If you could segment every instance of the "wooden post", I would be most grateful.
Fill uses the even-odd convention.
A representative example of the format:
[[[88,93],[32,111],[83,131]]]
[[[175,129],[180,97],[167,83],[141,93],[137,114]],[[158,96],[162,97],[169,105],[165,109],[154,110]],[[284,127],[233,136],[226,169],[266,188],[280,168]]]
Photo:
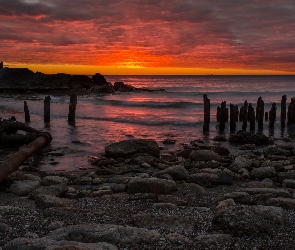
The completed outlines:
[[[295,124],[295,97],[292,98],[291,113],[291,124]]]
[[[208,132],[209,131],[210,117],[210,98],[209,100],[206,94],[203,95],[204,109],[204,119],[203,130],[204,132]]]
[[[68,123],[75,123],[75,114],[77,102],[77,95],[73,94],[70,97],[69,111],[68,118]]]
[[[256,112],[256,120],[260,119],[259,118],[259,112],[261,103],[262,97],[260,96],[257,101]]]
[[[273,103],[270,111],[269,112],[269,128],[274,128],[274,124],[276,119],[276,105],[277,104]]]
[[[267,112],[265,112],[265,121],[268,121],[269,117],[269,113]]]
[[[220,121],[219,126],[219,130],[220,132],[224,132],[225,128],[226,116],[226,101],[223,101],[221,104]]]
[[[28,106],[26,101],[24,101],[24,107],[25,119],[25,123],[30,123],[30,115]]]
[[[240,121],[239,120],[239,110],[238,105],[236,105],[234,106],[235,112],[235,114],[236,122]]]
[[[230,130],[231,132],[235,132],[236,130],[236,123],[237,117],[236,108],[235,108],[236,106],[232,104],[230,104]]]
[[[248,108],[249,112],[250,126],[250,131],[255,131],[255,120],[256,120],[254,108],[250,103],[249,106],[249,110]]]
[[[281,128],[284,128],[285,127],[286,115],[286,102],[287,98],[286,95],[284,95],[282,96],[281,105]]]
[[[220,122],[221,109],[218,105],[217,109],[216,118],[217,122]]]
[[[244,111],[243,117],[243,121],[242,130],[245,131],[246,131],[247,126],[248,114],[247,109],[248,111],[248,106],[247,99],[244,103],[244,107],[243,111]]]
[[[46,96],[44,102],[44,123],[50,123],[50,103],[51,99],[50,96]]]
[[[288,106],[287,119],[288,117],[287,124],[287,125],[291,125],[292,123],[292,106],[293,98],[291,98],[291,102]]]
[[[261,98],[259,106],[258,122],[258,130],[263,130],[264,114],[264,102]]]
[[[239,118],[239,122],[242,122],[243,121],[244,113],[244,107],[243,105],[240,109]]]

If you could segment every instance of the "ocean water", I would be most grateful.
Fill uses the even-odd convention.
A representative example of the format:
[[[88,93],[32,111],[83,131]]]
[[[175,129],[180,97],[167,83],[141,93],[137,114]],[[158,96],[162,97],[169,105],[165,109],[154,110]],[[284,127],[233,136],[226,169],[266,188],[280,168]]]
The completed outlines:
[[[258,96],[262,97],[265,103],[265,111],[269,111],[272,103],[277,103],[277,118],[274,130],[269,130],[267,121],[264,125],[264,134],[279,138],[285,136],[295,139],[295,131],[294,126],[288,126],[284,129],[280,129],[280,102],[283,94],[287,96],[287,106],[290,102],[291,98],[295,96],[295,76],[206,76],[105,76],[106,80],[113,83],[119,81],[138,87],[154,89],[165,89],[165,91],[120,93],[104,95],[91,94],[78,97],[75,127],[67,124],[67,118],[69,106],[69,96],[51,95],[51,120],[50,125],[45,125],[43,121],[43,103],[45,95],[36,94],[8,95],[1,94],[0,103],[0,116],[4,118],[14,115],[18,121],[24,122],[23,103],[26,99],[30,110],[31,121],[29,125],[37,129],[49,131],[54,136],[50,147],[57,151],[62,151],[66,154],[61,157],[48,157],[40,160],[40,168],[51,170],[70,170],[89,165],[88,158],[104,152],[104,147],[111,143],[125,139],[140,138],[155,139],[166,151],[178,149],[181,145],[197,139],[209,140],[219,134],[216,119],[216,110],[222,101],[226,101],[228,108],[230,103],[237,105],[241,107],[246,99],[255,109]],[[203,97],[206,93],[211,102],[211,113],[210,132],[205,134],[202,130],[203,122]],[[171,139],[176,141],[175,145],[164,145],[163,140]],[[227,124],[224,135],[229,137],[229,124]],[[241,129],[242,124],[237,122],[237,130]]]

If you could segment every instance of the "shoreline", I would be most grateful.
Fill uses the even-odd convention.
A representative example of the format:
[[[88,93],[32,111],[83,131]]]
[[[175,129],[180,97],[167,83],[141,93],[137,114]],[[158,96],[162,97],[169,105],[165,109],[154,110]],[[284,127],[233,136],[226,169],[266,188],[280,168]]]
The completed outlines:
[[[194,249],[199,248],[234,249],[291,249],[295,241],[293,236],[295,228],[294,220],[295,212],[295,158],[293,142],[282,145],[270,145],[266,147],[256,147],[252,144],[244,144],[234,152],[222,142],[214,142],[209,146],[201,140],[196,140],[186,145],[181,151],[162,154],[156,142],[152,140],[140,140],[134,145],[134,139],[107,145],[105,154],[92,159],[92,169],[65,172],[65,171],[39,172],[27,166],[9,176],[0,186],[0,215],[2,220],[0,224],[0,246],[4,249],[20,249],[28,243],[43,250],[47,247],[70,247],[74,245],[82,249],[155,249]]]

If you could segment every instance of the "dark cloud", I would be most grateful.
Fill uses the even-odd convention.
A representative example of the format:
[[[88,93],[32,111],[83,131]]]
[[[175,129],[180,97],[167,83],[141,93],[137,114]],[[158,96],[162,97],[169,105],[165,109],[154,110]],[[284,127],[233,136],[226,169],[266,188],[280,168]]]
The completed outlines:
[[[166,66],[207,67],[219,67],[238,64],[242,67],[271,68],[275,65],[279,68],[284,68],[284,62],[289,68],[293,61],[295,34],[295,2],[291,0],[282,1],[276,0],[224,0],[220,1],[210,0],[192,1],[164,0],[160,1],[152,0],[143,1],[137,0],[26,0],[0,0],[0,41],[8,48],[4,54],[5,60],[9,60],[13,51],[18,50],[22,53],[26,49],[35,53],[41,53],[42,48],[46,48],[47,53],[62,53],[61,60],[67,63],[65,53],[77,53],[77,58],[81,59],[78,52],[73,50],[79,48],[84,55],[83,61],[87,65],[87,57],[92,63],[95,57],[95,53],[101,55],[114,54],[121,50],[128,51],[132,48],[139,53],[149,55],[146,59],[150,62],[157,62],[157,56],[162,59],[166,57]]]

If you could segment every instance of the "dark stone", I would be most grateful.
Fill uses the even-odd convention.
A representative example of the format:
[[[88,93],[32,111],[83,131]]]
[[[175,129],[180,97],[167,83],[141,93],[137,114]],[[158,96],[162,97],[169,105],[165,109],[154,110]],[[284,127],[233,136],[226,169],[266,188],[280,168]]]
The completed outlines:
[[[158,156],[160,152],[160,148],[155,140],[147,139],[133,139],[129,140],[125,140],[118,142],[112,144],[106,147],[105,148],[105,152],[108,158],[109,157],[115,157],[113,158],[122,157],[124,158],[134,155],[138,153],[146,153],[153,156]]]
[[[85,75],[72,75],[68,82],[68,87],[71,89],[90,89],[94,84],[90,77],[89,77]]]
[[[217,174],[218,178],[217,180],[217,184],[224,185],[231,185],[233,184],[233,180],[231,175],[227,172],[226,171],[222,171]]]
[[[263,134],[256,134],[243,131],[238,131],[237,133],[230,135],[229,142],[239,144],[247,144],[264,145],[268,145],[272,143],[271,139]]]
[[[105,86],[103,85],[108,85],[108,83],[105,78],[104,76],[99,73],[96,73],[96,74],[92,76],[92,80],[94,85]]]

